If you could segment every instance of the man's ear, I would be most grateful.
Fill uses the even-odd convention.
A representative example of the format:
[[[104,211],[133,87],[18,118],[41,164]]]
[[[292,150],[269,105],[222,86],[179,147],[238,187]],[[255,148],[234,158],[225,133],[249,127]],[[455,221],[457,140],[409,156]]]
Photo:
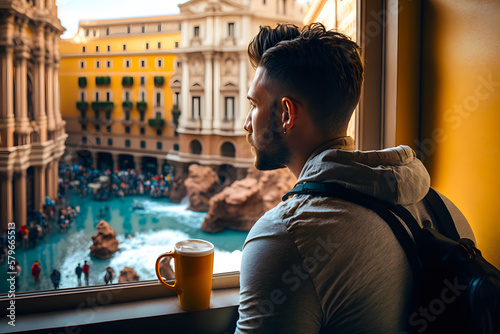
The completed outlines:
[[[283,97],[281,102],[282,104],[282,122],[283,130],[285,133],[291,129],[294,125],[297,117],[297,113],[298,111],[297,106],[291,99],[287,97]]]

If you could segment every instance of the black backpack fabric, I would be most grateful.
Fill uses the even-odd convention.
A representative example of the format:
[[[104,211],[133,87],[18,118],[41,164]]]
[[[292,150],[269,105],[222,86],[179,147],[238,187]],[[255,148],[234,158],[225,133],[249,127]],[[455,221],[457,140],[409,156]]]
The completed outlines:
[[[283,196],[284,201],[291,195],[302,194],[340,198],[361,205],[374,211],[388,224],[404,250],[412,269],[415,286],[412,311],[408,316],[407,333],[443,334],[447,333],[470,334],[500,334],[500,271],[484,259],[472,240],[460,237],[448,209],[437,192],[431,188],[424,199],[431,207],[435,217],[438,230],[432,228],[430,222],[424,222],[423,229],[410,212],[400,205],[394,205],[332,183],[307,182],[299,185]]]

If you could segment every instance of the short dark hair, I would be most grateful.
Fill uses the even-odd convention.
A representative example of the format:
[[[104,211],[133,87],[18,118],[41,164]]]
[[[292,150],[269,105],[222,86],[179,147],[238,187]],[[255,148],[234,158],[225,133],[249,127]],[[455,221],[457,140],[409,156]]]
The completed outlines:
[[[326,29],[321,23],[314,23],[303,27],[300,31],[294,25],[279,25],[274,29],[264,26],[249,45],[248,52],[253,65],[258,61],[257,65],[265,69],[270,79],[275,81],[288,93],[306,105],[312,120],[318,130],[325,134],[333,131],[337,133],[345,131],[353,111],[359,100],[363,75],[363,67],[359,52],[359,46],[344,34]]]

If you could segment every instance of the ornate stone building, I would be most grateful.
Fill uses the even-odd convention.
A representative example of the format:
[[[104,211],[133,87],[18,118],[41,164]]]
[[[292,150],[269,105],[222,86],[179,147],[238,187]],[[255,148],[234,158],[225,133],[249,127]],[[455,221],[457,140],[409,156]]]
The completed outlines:
[[[307,7],[298,4],[293,0],[191,0],[179,6],[182,25],[181,41],[177,60],[179,64],[170,82],[174,97],[174,109],[180,111],[177,131],[179,135],[179,150],[167,154],[167,160],[185,165],[193,162],[216,167],[220,173],[232,178],[254,164],[243,126],[249,107],[246,96],[253,74],[248,58],[247,51],[248,43],[259,30],[259,26],[268,25],[272,27],[281,22],[293,23],[301,26]]]
[[[8,223],[14,221],[18,227],[27,223],[27,214],[42,208],[45,195],[53,199],[57,196],[57,185],[59,160],[64,152],[66,135],[64,129],[65,123],[62,119],[59,109],[59,87],[58,73],[59,63],[58,40],[64,30],[58,18],[55,0],[2,0],[0,4],[0,223],[0,229],[6,228]]]

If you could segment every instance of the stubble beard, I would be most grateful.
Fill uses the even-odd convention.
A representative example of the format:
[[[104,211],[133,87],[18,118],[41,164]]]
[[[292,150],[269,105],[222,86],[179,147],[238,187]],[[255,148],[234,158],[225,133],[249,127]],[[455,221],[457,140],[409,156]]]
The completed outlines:
[[[247,134],[247,140],[251,146],[254,154],[255,154],[254,163],[255,168],[259,170],[273,170],[283,168],[285,168],[290,159],[290,150],[282,134],[277,131],[270,131],[272,138],[271,140],[265,140],[261,149],[257,148],[252,137],[252,134]]]

